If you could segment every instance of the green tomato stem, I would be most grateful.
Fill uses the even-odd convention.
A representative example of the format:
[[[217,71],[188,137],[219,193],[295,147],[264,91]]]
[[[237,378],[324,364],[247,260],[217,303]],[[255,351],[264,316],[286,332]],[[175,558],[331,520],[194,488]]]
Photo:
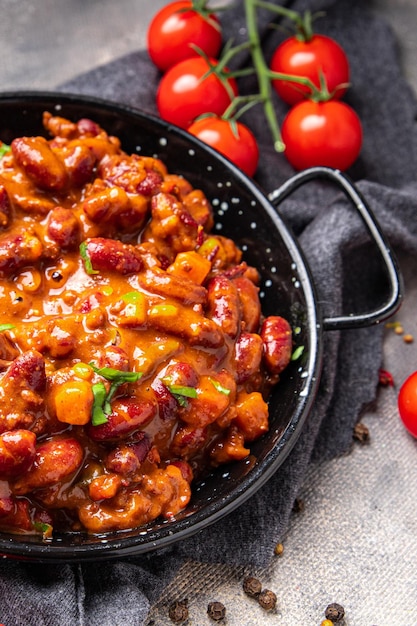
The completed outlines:
[[[268,75],[269,71],[262,52],[257,25],[256,12],[256,8],[259,3],[255,0],[244,0],[246,19],[246,23],[248,31],[248,36],[253,63],[257,74],[259,86],[259,99],[263,104],[264,111],[271,133],[275,150],[282,152],[285,148],[274,109],[271,96],[271,83]]]

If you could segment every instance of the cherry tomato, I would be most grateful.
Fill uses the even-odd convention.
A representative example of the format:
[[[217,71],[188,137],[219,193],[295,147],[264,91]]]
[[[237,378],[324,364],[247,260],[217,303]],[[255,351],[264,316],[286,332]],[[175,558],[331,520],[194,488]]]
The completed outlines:
[[[196,121],[186,130],[220,152],[230,160],[249,176],[253,176],[257,168],[259,157],[259,151],[256,139],[251,131],[243,124],[237,121],[233,122],[215,117],[207,117]]]
[[[349,62],[346,54],[340,45],[332,38],[322,35],[315,34],[309,41],[301,41],[294,36],[287,39],[276,48],[271,60],[270,67],[271,71],[309,78],[320,89],[320,71],[324,76],[327,88],[333,99],[340,99],[346,91],[346,87],[338,89],[340,85],[346,85],[349,81]],[[279,96],[286,102],[291,105],[303,100],[311,94],[310,89],[303,85],[289,81],[273,80],[272,84]]]
[[[232,99],[221,79],[213,73],[206,76],[210,68],[207,60],[201,57],[184,60],[168,70],[159,83],[156,100],[160,116],[167,121],[185,129],[198,117],[206,112],[221,116],[229,105]],[[236,82],[233,77],[225,79],[234,98],[238,92]],[[217,61],[211,58],[210,63],[217,66]]]
[[[179,0],[168,4],[155,15],[149,26],[147,34],[147,44],[149,56],[155,65],[163,72],[184,59],[199,56],[191,44],[198,46],[208,57],[216,57],[220,51],[222,40],[219,19],[213,14],[204,15],[193,9],[193,3],[189,0]]]
[[[362,143],[362,127],[359,117],[352,108],[343,102],[331,100],[324,102],[314,102],[308,100],[297,104],[289,111],[281,126],[282,138],[285,146],[285,155],[294,168],[299,170],[314,166],[326,166],[342,170],[346,170],[352,165],[359,155]]]
[[[408,377],[402,385],[398,397],[398,406],[400,417],[405,427],[411,435],[417,438],[417,371]]]

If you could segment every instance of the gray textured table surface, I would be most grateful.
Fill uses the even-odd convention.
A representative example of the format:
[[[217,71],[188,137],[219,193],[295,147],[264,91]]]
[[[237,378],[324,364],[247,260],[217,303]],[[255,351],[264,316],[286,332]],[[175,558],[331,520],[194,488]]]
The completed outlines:
[[[398,419],[396,405],[396,388],[381,388],[376,406],[364,415],[363,420],[371,431],[371,444],[366,446],[355,445],[350,455],[311,467],[300,495],[304,502],[304,511],[294,515],[284,542],[285,549],[268,570],[252,572],[278,594],[278,613],[267,615],[243,594],[239,582],[244,571],[235,568],[189,563],[165,591],[151,612],[150,621],[155,624],[168,624],[167,607],[185,589],[190,602],[190,623],[197,625],[208,623],[205,608],[209,600],[218,599],[228,606],[227,625],[280,624],[284,626],[312,626],[321,624],[325,607],[331,602],[339,602],[346,608],[346,626],[417,626],[417,520],[415,503],[417,499],[416,442],[405,433]],[[82,72],[144,46],[146,28],[151,16],[165,0],[71,0],[0,0],[0,35],[2,46],[0,62],[0,90],[50,89]],[[374,11],[385,16],[399,36],[405,74],[417,92],[417,34],[417,0],[374,0]],[[407,346],[392,332],[387,331],[385,346],[386,367],[393,372],[398,386],[417,365],[415,343]],[[411,262],[404,260],[407,296],[398,317],[408,332],[417,337],[417,285]]]

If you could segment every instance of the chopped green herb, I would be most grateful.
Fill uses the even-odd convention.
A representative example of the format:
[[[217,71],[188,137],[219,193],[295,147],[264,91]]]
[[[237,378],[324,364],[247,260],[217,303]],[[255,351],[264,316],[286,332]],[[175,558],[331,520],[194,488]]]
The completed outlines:
[[[103,382],[95,383],[92,388],[94,399],[92,413],[92,424],[96,426],[108,422],[108,416],[111,412],[111,402],[119,386],[125,383],[133,383],[140,379],[143,373],[137,372],[128,372],[108,367],[99,368],[95,366],[93,362],[88,363],[96,373],[111,382],[108,392]]]
[[[43,537],[44,540],[51,539],[52,539],[52,533],[53,529],[52,525],[49,524],[44,522],[35,522],[37,521],[33,522],[33,528],[37,531],[42,533]]]
[[[103,382],[99,382],[92,385],[92,390],[94,398],[93,406],[92,411],[92,425],[97,426],[108,422],[108,415],[111,411],[109,411],[109,404],[107,401],[107,390]]]
[[[84,262],[85,269],[87,273],[87,274],[91,275],[100,273],[96,270],[94,270],[92,263],[87,251],[87,244],[85,241],[81,243],[79,248],[80,254]]]
[[[211,383],[212,383],[216,390],[225,395],[229,395],[231,392],[231,390],[223,386],[216,380],[210,377],[209,379]]]
[[[0,142],[0,159],[11,151],[11,146],[2,142]]]
[[[291,357],[291,361],[294,361],[300,358],[304,351],[305,346],[298,346],[294,351]]]
[[[137,291],[133,291],[127,293],[123,295],[121,299],[126,302],[131,303],[136,303],[139,301],[143,300],[144,297],[142,293]]]
[[[95,372],[107,380],[112,381],[116,381],[120,384],[127,382],[135,382],[140,379],[143,373],[137,372],[120,370],[108,367],[99,368],[95,366],[93,362],[90,362],[89,364]]]
[[[4,324],[0,324],[0,332],[4,332],[3,331],[15,328],[16,327],[12,324],[8,323]]]
[[[168,379],[162,379],[162,381],[167,388],[174,397],[179,404],[183,407],[187,406],[187,398],[197,398],[197,391],[194,387],[177,385],[171,384]]]

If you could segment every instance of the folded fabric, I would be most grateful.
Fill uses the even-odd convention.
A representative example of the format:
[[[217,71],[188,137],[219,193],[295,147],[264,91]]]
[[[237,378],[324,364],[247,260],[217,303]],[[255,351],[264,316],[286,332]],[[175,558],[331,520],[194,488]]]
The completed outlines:
[[[271,557],[274,545],[285,531],[295,498],[312,459],[327,459],[346,452],[351,445],[353,429],[363,407],[375,398],[382,357],[382,327],[372,327],[368,329],[324,332],[324,367],[319,391],[312,412],[296,445],[284,464],[267,484],[237,511],[191,538],[158,552],[127,562],[67,566],[3,563],[0,573],[0,590],[3,608],[2,619],[7,625],[36,624],[107,626],[119,624],[139,624],[145,617],[149,604],[173,575],[183,561],[189,559],[241,565],[265,565]],[[363,0],[302,0],[285,2],[291,8],[297,10],[325,11],[326,15],[315,23],[316,31],[333,36],[346,49],[351,65],[351,86],[344,99],[358,112],[363,124],[364,140],[361,156],[350,172],[397,252],[417,253],[417,166],[416,99],[401,74],[396,43],[390,28],[368,11]],[[305,187],[281,206],[280,210],[298,238],[311,267],[320,304],[327,316],[356,307],[360,310],[371,309],[382,290],[378,256],[374,254],[363,226],[344,197],[327,185],[315,183]],[[155,96],[159,75],[144,51],[138,51],[78,77],[58,88],[62,91],[96,96],[156,113]],[[254,130],[260,145],[261,159],[256,179],[267,194],[294,173],[284,156],[275,152],[260,107],[246,113],[245,121]],[[237,3],[236,7],[222,14],[225,38],[233,37],[236,43],[246,35],[242,3]],[[272,15],[263,10],[258,17],[266,59],[285,34],[268,27]],[[256,89],[253,77],[240,80],[241,93],[253,93]],[[276,99],[276,108],[280,121],[288,108]],[[247,57],[238,60],[244,64],[248,62]]]

